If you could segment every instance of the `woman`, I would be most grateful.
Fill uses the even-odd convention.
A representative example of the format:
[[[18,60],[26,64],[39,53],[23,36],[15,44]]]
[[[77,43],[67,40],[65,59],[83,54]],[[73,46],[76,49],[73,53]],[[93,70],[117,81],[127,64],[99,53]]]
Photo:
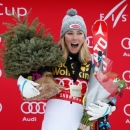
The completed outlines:
[[[67,11],[67,15],[63,18],[60,35],[61,39],[60,40],[61,47],[63,51],[63,57],[65,61],[65,62],[54,68],[52,68],[52,73],[55,79],[59,84],[64,86],[66,88],[65,89],[54,97],[48,100],[46,107],[46,111],[44,117],[44,119],[42,125],[42,130],[77,130],[79,126],[80,121],[82,117],[84,108],[82,103],[82,99],[86,92],[90,75],[91,65],[91,56],[86,43],[87,31],[85,23],[82,17],[78,15],[77,16],[77,11],[75,9],[71,9]],[[26,80],[26,87],[24,83],[24,87],[26,94],[27,92],[27,97],[31,97],[35,96],[39,94],[39,91],[34,87],[33,83],[35,82],[31,81],[31,85],[29,80]],[[110,107],[109,105],[105,103],[106,106],[104,107],[99,106],[97,111],[103,110],[103,112],[109,107],[109,111],[105,113],[108,114],[110,113]],[[25,79],[23,77],[19,77],[18,82],[18,84],[22,84]],[[93,119],[97,119],[100,118],[103,114],[104,113],[101,113],[95,118]],[[93,111],[92,113],[91,108],[88,113],[92,116],[93,116]],[[93,107],[96,104],[92,104]],[[27,86],[29,88],[26,90]]]
[[[67,13],[67,14],[64,18],[62,24],[60,37],[61,37],[60,41],[62,50],[63,50],[63,58],[65,59],[65,63],[61,63],[58,67],[54,68],[52,68],[52,73],[56,80],[58,82],[65,87],[65,89],[54,97],[48,101],[46,109],[45,117],[44,117],[42,129],[47,130],[75,130],[78,128],[83,112],[82,98],[84,95],[86,91],[91,67],[91,63],[90,59],[91,59],[89,51],[87,47],[86,40],[86,26],[81,16],[76,15],[76,10],[70,9]]]

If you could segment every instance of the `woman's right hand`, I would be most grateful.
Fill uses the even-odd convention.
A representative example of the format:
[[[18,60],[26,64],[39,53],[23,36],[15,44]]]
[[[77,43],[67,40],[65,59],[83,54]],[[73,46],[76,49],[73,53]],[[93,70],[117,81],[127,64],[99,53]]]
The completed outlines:
[[[27,79],[20,75],[17,81],[17,85],[18,85],[20,91],[25,98],[30,98],[36,96],[40,94],[39,90],[38,90],[34,87],[39,85],[39,84],[30,80]]]

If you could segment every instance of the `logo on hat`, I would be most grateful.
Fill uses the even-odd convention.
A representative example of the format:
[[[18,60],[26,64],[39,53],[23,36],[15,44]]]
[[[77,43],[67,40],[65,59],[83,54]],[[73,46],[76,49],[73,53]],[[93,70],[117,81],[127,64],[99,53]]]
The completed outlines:
[[[78,29],[82,27],[78,24],[72,24],[71,23],[70,28],[74,29]]]

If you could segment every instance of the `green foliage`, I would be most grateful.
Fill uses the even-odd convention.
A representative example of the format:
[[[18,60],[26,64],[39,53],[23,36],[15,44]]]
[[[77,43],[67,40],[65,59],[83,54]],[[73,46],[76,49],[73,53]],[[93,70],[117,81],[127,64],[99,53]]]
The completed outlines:
[[[2,51],[3,70],[5,74],[5,77],[10,78],[19,78],[17,77],[21,74],[26,74],[32,71],[36,71],[38,69],[43,66],[51,66],[53,67],[58,65],[63,60],[62,57],[62,53],[61,49],[57,46],[55,42],[53,42],[53,38],[49,33],[47,34],[45,28],[44,30],[44,26],[40,24],[38,18],[35,18],[29,26],[28,21],[28,16],[30,12],[23,18],[25,19],[21,20],[16,14],[13,16],[11,16],[15,19],[16,23],[17,24],[5,23],[4,24],[8,29],[8,31],[0,35],[4,40],[3,42],[4,48]],[[38,30],[39,25],[40,25],[40,29]]]
[[[80,122],[79,128],[76,130],[82,130],[87,129],[92,130],[94,125],[94,121],[89,121],[90,116],[86,113],[88,112],[84,112]]]

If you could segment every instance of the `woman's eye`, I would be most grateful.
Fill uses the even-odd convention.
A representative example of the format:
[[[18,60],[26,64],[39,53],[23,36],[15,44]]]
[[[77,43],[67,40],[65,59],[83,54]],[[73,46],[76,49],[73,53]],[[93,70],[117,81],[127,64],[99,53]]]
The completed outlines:
[[[67,33],[68,35],[72,35],[74,33]]]
[[[78,33],[78,35],[82,35],[82,33]]]
[[[82,35],[84,33],[80,32],[79,31],[78,35]]]

